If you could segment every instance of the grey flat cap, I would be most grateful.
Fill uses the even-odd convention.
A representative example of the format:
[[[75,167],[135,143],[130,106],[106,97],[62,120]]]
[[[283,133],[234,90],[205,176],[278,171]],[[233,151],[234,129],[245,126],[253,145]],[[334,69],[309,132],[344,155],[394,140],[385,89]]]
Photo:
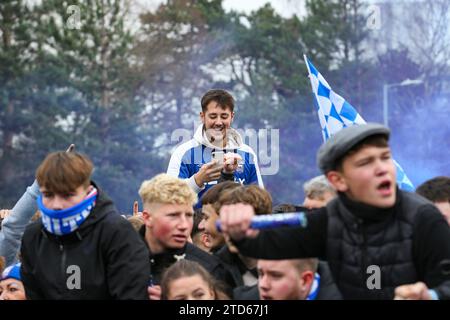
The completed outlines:
[[[317,163],[321,171],[324,173],[334,170],[337,163],[347,152],[360,142],[366,138],[375,135],[384,135],[389,140],[390,130],[386,127],[380,124],[372,123],[368,124],[358,125],[354,125],[343,129],[327,140],[319,149],[317,155]]]

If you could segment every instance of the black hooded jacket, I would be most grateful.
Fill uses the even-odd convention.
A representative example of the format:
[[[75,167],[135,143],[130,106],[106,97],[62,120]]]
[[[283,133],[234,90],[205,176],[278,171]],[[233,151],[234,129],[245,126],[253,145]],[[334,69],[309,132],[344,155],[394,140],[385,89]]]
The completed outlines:
[[[147,247],[147,260],[151,262],[148,270],[150,270],[150,276],[147,270],[148,282],[154,285],[159,285],[161,280],[162,274],[165,270],[179,259],[185,259],[197,262],[205,268],[215,279],[220,281],[226,285],[231,287],[232,283],[233,283],[231,274],[225,268],[217,257],[202,250],[188,242],[183,248],[166,250],[165,252],[157,254],[152,253],[145,240],[145,226],[142,226],[139,232],[142,241]]]
[[[148,272],[149,266],[147,250],[131,225],[127,220],[120,216],[112,201],[97,187],[98,193],[96,204],[87,218],[76,231],[64,236],[56,236],[46,231],[40,219],[29,225],[26,229],[22,239],[21,251],[22,261],[21,274],[26,293],[27,299],[52,299],[56,300],[77,299],[139,299],[148,300],[147,287]]]

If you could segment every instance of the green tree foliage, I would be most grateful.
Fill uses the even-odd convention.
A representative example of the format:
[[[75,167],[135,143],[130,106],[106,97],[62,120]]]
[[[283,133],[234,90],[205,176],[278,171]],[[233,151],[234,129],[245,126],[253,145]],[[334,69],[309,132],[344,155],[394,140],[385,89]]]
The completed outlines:
[[[140,29],[132,35],[124,26],[128,8],[124,0],[59,1],[47,0],[31,9],[36,21],[31,35],[37,44],[36,55],[40,60],[34,64],[39,78],[45,73],[47,81],[35,81],[53,100],[47,102],[43,95],[31,105],[36,108],[46,109],[32,114],[29,123],[36,123],[37,117],[48,117],[40,120],[39,132],[30,131],[28,136],[31,141],[29,153],[37,154],[33,163],[19,163],[12,171],[16,173],[20,167],[31,178],[33,169],[47,152],[63,148],[69,143],[74,143],[91,157],[96,165],[95,177],[108,191],[124,212],[135,198],[139,182],[166,169],[173,131],[182,128],[193,131],[193,121],[198,121],[199,99],[206,90],[213,87],[221,87],[232,91],[238,101],[235,127],[258,129],[272,128],[280,130],[280,170],[277,175],[264,177],[270,192],[292,176],[298,178],[296,188],[300,187],[300,181],[315,174],[313,142],[317,147],[321,142],[320,130],[310,95],[310,89],[303,60],[303,53],[311,53],[326,65],[338,57],[326,55],[331,51],[345,50],[344,39],[328,45],[327,27],[338,37],[345,33],[335,25],[342,27],[342,5],[323,2],[320,6],[309,3],[309,17],[303,21],[296,17],[282,18],[269,4],[250,14],[223,11],[222,0],[172,0],[160,5],[156,11],[140,14]],[[293,201],[298,197],[288,190],[277,190],[274,197]],[[74,4],[78,10],[80,21],[72,20],[77,17],[68,8]],[[308,33],[318,27],[323,33]],[[318,41],[326,41],[326,47],[321,47]],[[312,34],[320,40],[313,41]]]
[[[75,143],[78,150],[87,154],[92,158],[96,167],[94,178],[115,201],[121,211],[129,212],[141,181],[166,170],[171,150],[180,140],[179,129],[185,129],[183,139],[192,138],[194,122],[199,123],[200,97],[209,88],[223,88],[232,92],[237,101],[234,127],[241,129],[274,129],[279,130],[279,146],[259,158],[278,157],[279,169],[277,174],[263,177],[266,186],[273,196],[275,203],[286,202],[300,203],[302,199],[301,183],[319,173],[315,161],[316,152],[323,140],[302,55],[306,53],[336,91],[356,107],[367,121],[381,121],[382,84],[396,82],[426,74],[428,81],[423,90],[435,93],[445,87],[445,82],[432,80],[436,76],[447,72],[445,58],[439,60],[439,72],[434,72],[432,60],[424,67],[410,58],[418,55],[422,43],[411,41],[417,49],[413,55],[405,44],[397,50],[376,50],[366,27],[365,3],[360,0],[309,0],[305,2],[306,16],[282,17],[268,4],[249,14],[224,10],[222,0],[171,0],[163,2],[156,10],[140,13],[136,29],[128,29],[129,10],[133,0],[46,0],[27,5],[21,0],[9,0],[0,2],[0,206],[11,207],[33,179],[35,168],[48,152],[65,149],[69,143]],[[402,121],[401,111],[410,111],[408,117],[418,116],[425,104],[433,104],[433,110],[439,110],[443,102],[428,94],[427,102],[415,99],[418,87],[391,91],[392,124],[400,126]],[[438,30],[447,13],[444,1],[439,0],[439,5],[427,5],[428,12],[440,12],[434,29]],[[445,45],[440,44],[434,53],[438,58]],[[444,131],[432,136],[437,141]],[[269,135],[268,146],[275,136]],[[273,164],[262,161],[262,167]],[[429,152],[434,145],[426,145]]]
[[[160,5],[155,12],[144,13],[139,17],[142,25],[134,51],[137,59],[141,65],[142,81],[139,94],[140,98],[149,104],[149,111],[155,120],[164,118],[164,128],[161,133],[165,132],[169,135],[166,139],[170,138],[170,131],[180,128],[187,127],[192,128],[192,121],[198,119],[199,108],[199,97],[214,84],[214,74],[209,73],[209,66],[222,57],[228,45],[229,37],[224,30],[228,22],[220,0],[208,1],[174,0]]]
[[[151,175],[155,169],[160,170],[159,157],[153,154],[153,144],[154,132],[145,131],[143,135],[141,129],[143,102],[136,98],[139,85],[142,80],[136,66],[131,63],[133,59],[132,49],[134,44],[132,35],[124,25],[129,9],[126,2],[121,0],[109,0],[68,1],[61,5],[61,1],[46,1],[40,9],[47,22],[50,35],[47,39],[48,44],[58,55],[64,66],[71,68],[68,77],[71,89],[76,91],[82,102],[64,120],[72,124],[68,129],[72,141],[92,158],[96,166],[94,177],[114,199],[121,211],[130,212],[140,182]],[[67,24],[66,13],[69,5],[77,5],[81,18],[78,28],[61,27],[61,20]],[[147,164],[156,163],[152,167]]]
[[[273,192],[275,202],[284,201],[299,201],[299,195],[290,190],[277,188],[287,180],[292,180],[293,176],[300,177],[300,173],[305,174],[312,174],[307,167],[311,161],[305,161],[305,155],[306,141],[311,141],[311,137],[303,134],[305,129],[310,127],[311,116],[314,112],[314,107],[308,104],[310,100],[310,85],[304,65],[303,54],[305,50],[300,20],[296,16],[286,19],[277,14],[271,6],[268,4],[258,10],[248,15],[241,15],[234,19],[235,27],[234,44],[232,54],[228,59],[232,72],[230,83],[239,101],[235,123],[239,128],[268,129],[278,130],[280,142],[279,149],[270,151],[271,162],[263,163],[264,155],[260,154],[260,167],[270,167],[279,162],[280,169],[277,174],[264,176],[264,182],[269,191]],[[276,136],[275,131],[268,131],[268,145]],[[300,189],[301,185],[298,181],[291,186],[295,189]],[[316,139],[320,143],[320,130]],[[316,119],[311,122],[317,125]],[[257,145],[257,149],[261,149],[261,145]]]
[[[32,156],[33,161],[16,162],[12,171],[17,178],[17,172],[25,171],[27,183],[31,183],[34,169],[48,152],[64,149],[69,143],[75,143],[79,151],[87,153],[93,160],[96,165],[95,178],[103,185],[107,186],[108,191],[116,200],[119,207],[123,210],[131,209],[130,197],[136,197],[136,191],[142,178],[136,172],[149,175],[151,171],[144,164],[160,158],[149,156],[147,145],[147,136],[143,139],[138,130],[141,106],[135,99],[134,93],[138,81],[129,62],[133,40],[124,25],[124,19],[127,13],[124,1],[93,0],[89,1],[57,1],[49,0],[36,5],[31,10],[22,4],[16,4],[25,11],[23,16],[16,18],[17,23],[27,21],[30,25],[27,30],[17,28],[17,37],[28,37],[34,50],[35,58],[25,64],[27,71],[24,85],[15,85],[12,90],[4,90],[5,94],[11,95],[12,91],[22,87],[31,92],[26,96],[22,95],[20,102],[26,104],[27,108],[16,108],[28,116],[24,121],[28,128],[18,127],[13,136],[21,143],[27,143],[28,149],[17,147],[13,149],[24,158]],[[75,6],[79,15],[80,21],[70,21],[71,17],[78,18],[69,10],[70,6]],[[18,53],[10,53],[20,57],[30,56],[24,48],[17,48]],[[25,186],[22,182],[15,194],[16,199]],[[11,77],[16,81],[23,78],[19,72]],[[3,148],[3,159],[7,154],[8,148]],[[3,130],[3,136],[8,136],[8,131]],[[21,13],[20,9],[11,11]],[[25,17],[27,11],[31,18]],[[21,123],[15,120],[14,124]]]
[[[66,135],[60,130],[58,120],[67,114],[66,108],[74,101],[59,89],[67,83],[63,71],[57,65],[53,59],[42,50],[44,35],[40,34],[38,27],[40,23],[39,16],[35,10],[31,9],[22,1],[5,1],[0,4],[0,21],[2,41],[0,47],[0,135],[1,139],[0,152],[0,174],[1,178],[0,193],[5,202],[11,204],[17,197],[21,188],[31,181],[36,164],[51,147],[61,145],[61,141],[65,141]],[[17,188],[10,188],[13,184]]]

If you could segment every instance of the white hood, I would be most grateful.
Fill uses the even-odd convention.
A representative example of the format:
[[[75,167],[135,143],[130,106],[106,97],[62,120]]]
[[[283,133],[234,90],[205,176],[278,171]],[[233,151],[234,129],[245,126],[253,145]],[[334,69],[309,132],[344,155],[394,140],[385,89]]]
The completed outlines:
[[[236,130],[232,128],[229,128],[226,130],[227,134],[227,144],[225,148],[224,149],[226,150],[239,149],[243,146],[243,141],[241,136]],[[194,140],[201,144],[213,149],[218,149],[219,147],[214,145],[208,140],[206,136],[206,132],[203,129],[203,124],[197,128],[195,133],[194,136]]]

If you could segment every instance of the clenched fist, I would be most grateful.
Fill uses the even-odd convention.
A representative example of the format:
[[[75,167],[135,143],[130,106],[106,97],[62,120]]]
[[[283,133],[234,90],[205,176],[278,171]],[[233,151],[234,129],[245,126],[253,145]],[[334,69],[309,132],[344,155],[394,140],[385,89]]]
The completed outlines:
[[[417,283],[406,285],[398,286],[395,290],[395,295],[394,300],[432,300],[432,298],[429,292],[429,290],[426,284],[422,282],[417,282]]]

